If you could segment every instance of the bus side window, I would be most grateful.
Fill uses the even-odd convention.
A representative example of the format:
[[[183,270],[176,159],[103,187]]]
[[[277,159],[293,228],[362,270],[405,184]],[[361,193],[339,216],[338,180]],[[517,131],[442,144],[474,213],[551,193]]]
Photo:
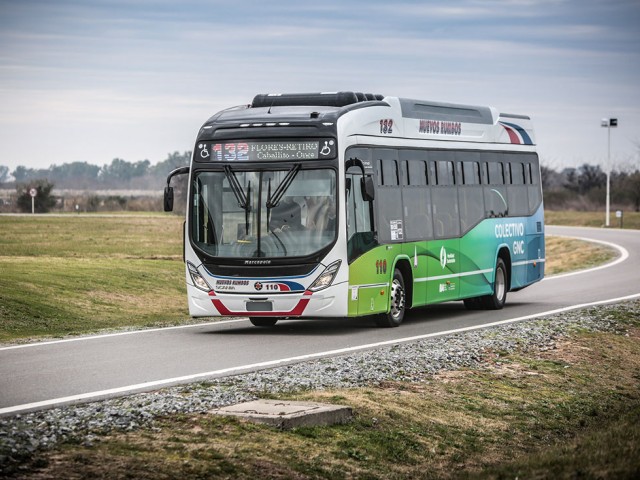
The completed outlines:
[[[464,185],[476,185],[480,184],[480,173],[479,166],[478,162],[466,161],[462,162],[463,167],[464,179]]]
[[[464,184],[458,187],[461,234],[464,234],[480,222],[484,218],[485,214],[483,191],[481,185],[480,160],[480,152],[475,152],[466,151],[464,152],[456,152],[456,158],[460,160],[462,167]]]
[[[398,151],[394,149],[384,148],[372,149],[374,157],[380,159],[379,166],[379,173],[382,172],[382,182],[378,181],[378,187],[375,194],[376,208],[378,216],[377,232],[380,243],[400,242],[404,240],[404,231],[402,207],[402,199],[398,171]]]
[[[509,206],[509,215],[514,216],[527,215],[529,212],[528,190],[525,184],[524,171],[524,166],[521,154],[508,153],[504,156],[509,159],[509,162],[505,162],[505,166],[509,166],[510,177],[510,181],[507,187],[507,202]]]
[[[423,240],[433,238],[431,195],[428,185],[428,172],[427,153],[421,150],[405,149],[399,151],[399,156],[407,166],[408,180],[402,187],[403,221],[405,241]]]
[[[460,236],[460,227],[458,197],[458,190],[455,185],[455,172],[454,167],[455,151],[434,151],[430,153],[430,157],[436,160],[438,180],[438,184],[431,190],[432,199],[434,234],[436,238],[454,238]]]
[[[485,185],[489,184],[489,181],[488,166],[487,162],[482,162],[481,165],[481,183]]]
[[[524,160],[528,162],[530,181],[527,190],[528,190],[529,206],[529,213],[532,214],[538,209],[542,201],[542,195],[540,177],[539,163],[537,155],[534,153],[529,153],[524,156]]]
[[[503,157],[500,153],[494,152],[481,152],[482,158],[486,161],[488,174],[488,185],[484,186],[485,210],[485,215],[487,218],[507,216],[509,211],[507,200],[507,190],[505,186],[504,167],[502,161]]]
[[[438,185],[446,185],[450,186],[455,185],[454,161],[439,160],[437,163],[438,171]],[[443,155],[446,154],[442,152],[439,154]],[[451,153],[453,152],[446,152]]]
[[[519,162],[512,164],[512,182],[518,185],[522,185],[526,184],[524,169],[524,164]]]

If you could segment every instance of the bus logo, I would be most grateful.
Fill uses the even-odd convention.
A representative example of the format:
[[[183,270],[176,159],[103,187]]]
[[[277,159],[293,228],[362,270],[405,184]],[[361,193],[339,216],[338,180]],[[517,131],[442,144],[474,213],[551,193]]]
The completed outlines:
[[[441,267],[444,269],[446,267],[447,263],[447,254],[446,250],[444,246],[442,246],[440,252],[440,261]]]
[[[254,285],[255,290],[259,291],[262,290],[263,286],[262,283],[258,282],[257,281]]]
[[[440,252],[440,263],[442,268],[444,269],[447,265],[451,265],[456,263],[456,254],[454,253],[447,252],[444,246],[442,246]]]

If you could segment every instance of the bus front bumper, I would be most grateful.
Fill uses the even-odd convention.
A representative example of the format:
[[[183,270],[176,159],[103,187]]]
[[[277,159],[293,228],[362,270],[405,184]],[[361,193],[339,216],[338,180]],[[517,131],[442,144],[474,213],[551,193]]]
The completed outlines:
[[[347,284],[337,284],[317,292],[305,291],[301,293],[280,294],[276,295],[234,294],[213,291],[205,292],[187,284],[189,303],[189,312],[192,317],[214,316],[253,317],[290,317],[294,318],[305,317],[342,317],[347,315]]]

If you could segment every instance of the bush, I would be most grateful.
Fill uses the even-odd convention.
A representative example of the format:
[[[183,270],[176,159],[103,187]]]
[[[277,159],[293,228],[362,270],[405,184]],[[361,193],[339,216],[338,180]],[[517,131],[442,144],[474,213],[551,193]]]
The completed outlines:
[[[17,204],[18,210],[28,213],[32,212],[32,198],[30,194],[31,188],[35,188],[38,191],[33,203],[35,213],[48,213],[50,209],[56,205],[56,199],[51,194],[54,184],[49,182],[47,179],[41,179],[26,183],[17,185],[16,188],[18,195]]]

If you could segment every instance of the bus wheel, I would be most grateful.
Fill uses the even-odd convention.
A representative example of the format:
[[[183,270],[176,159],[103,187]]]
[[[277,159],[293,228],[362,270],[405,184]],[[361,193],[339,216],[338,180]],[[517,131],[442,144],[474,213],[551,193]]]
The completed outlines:
[[[275,326],[278,320],[277,318],[263,317],[249,317],[250,322],[255,326],[262,327],[270,327]]]
[[[494,290],[493,294],[483,297],[485,309],[496,310],[502,309],[505,303],[508,289],[507,280],[508,278],[506,266],[502,258],[498,258],[495,271]]]
[[[400,270],[395,269],[390,291],[390,310],[388,313],[380,314],[376,319],[377,325],[381,327],[396,327],[400,325],[403,320],[406,308],[406,293],[404,287],[404,281]]]

